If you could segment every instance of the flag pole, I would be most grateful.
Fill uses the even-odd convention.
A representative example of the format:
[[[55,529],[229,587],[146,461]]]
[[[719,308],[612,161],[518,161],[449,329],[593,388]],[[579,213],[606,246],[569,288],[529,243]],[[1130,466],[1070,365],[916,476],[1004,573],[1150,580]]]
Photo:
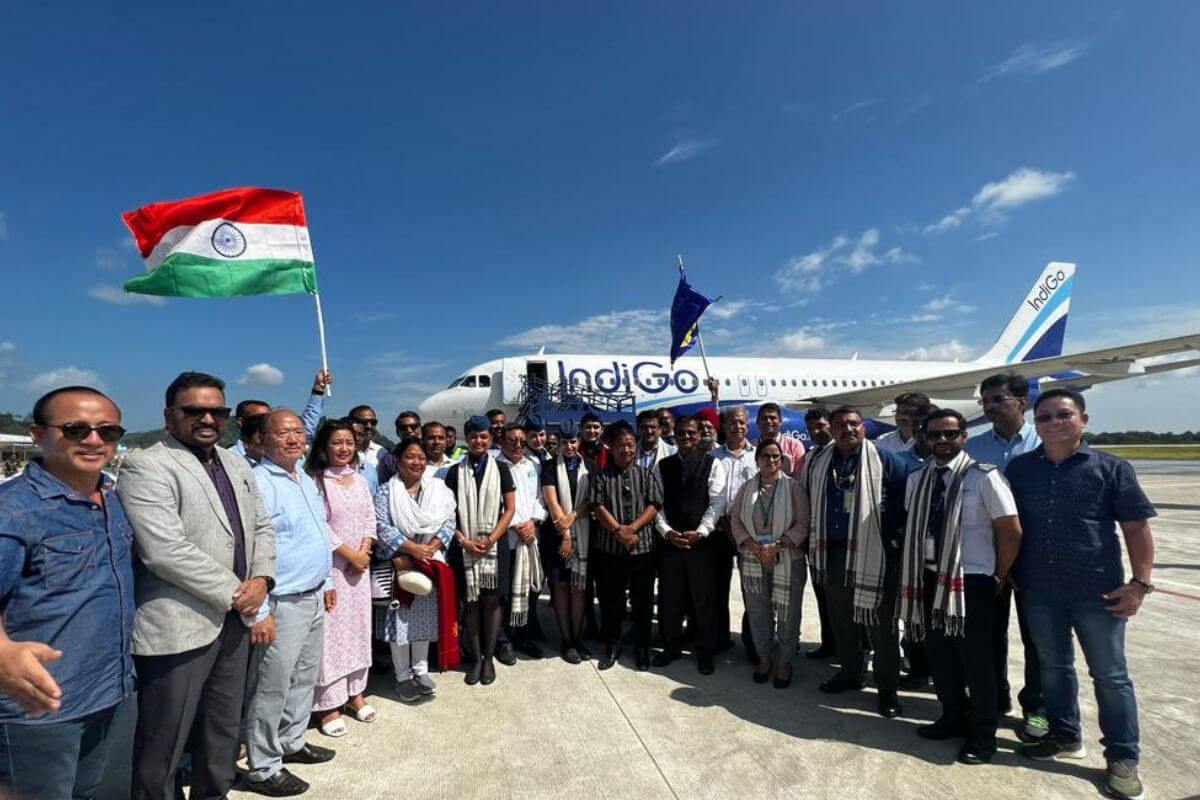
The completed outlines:
[[[322,371],[328,373],[328,366],[324,324],[321,304],[319,292],[313,292],[314,297],[321,359]],[[332,397],[331,385],[326,385],[324,391],[325,397]]]
[[[706,389],[708,383],[712,381],[712,377],[707,360],[707,356],[698,320],[695,325],[696,336],[706,377]],[[683,259],[681,254],[677,254],[678,266],[682,276],[684,269]],[[719,400],[715,400],[714,404],[719,411]]]

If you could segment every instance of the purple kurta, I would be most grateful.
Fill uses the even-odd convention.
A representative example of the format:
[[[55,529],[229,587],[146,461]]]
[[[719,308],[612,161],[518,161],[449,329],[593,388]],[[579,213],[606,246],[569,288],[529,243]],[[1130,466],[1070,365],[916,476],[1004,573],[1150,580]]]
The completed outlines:
[[[372,661],[371,632],[371,588],[369,571],[357,574],[350,570],[346,559],[334,553],[331,573],[336,594],[336,603],[333,611],[326,613],[324,628],[324,651],[317,680],[318,686],[327,686],[360,670],[368,669]],[[356,474],[349,484],[344,486],[328,476],[324,481],[329,512],[330,545],[332,550],[343,544],[357,550],[364,539],[374,539],[375,511],[367,480]]]

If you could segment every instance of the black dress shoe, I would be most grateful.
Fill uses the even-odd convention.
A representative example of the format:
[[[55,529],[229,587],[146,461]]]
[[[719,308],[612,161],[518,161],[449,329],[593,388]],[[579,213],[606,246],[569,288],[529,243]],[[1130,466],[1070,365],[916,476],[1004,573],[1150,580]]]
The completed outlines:
[[[332,761],[337,751],[305,742],[302,748],[294,753],[283,755],[282,762],[287,763],[317,764]]]
[[[925,739],[939,741],[966,737],[966,730],[964,726],[952,723],[944,719],[940,719],[931,724],[919,726],[916,731],[918,736]]]
[[[794,671],[789,664],[789,668],[787,677],[782,679],[776,676],[773,681],[774,688],[779,689],[787,689],[791,684]]]
[[[582,660],[586,661],[591,660],[592,656],[590,649],[586,647],[582,640],[575,643],[575,648],[578,652]]]
[[[531,639],[524,639],[515,643],[515,649],[522,654],[527,656],[532,659],[541,659],[544,655],[543,649]]]
[[[825,660],[831,658],[836,654],[835,646],[822,644],[822,645],[805,653],[805,658],[815,660]]]
[[[564,646],[561,651],[561,658],[568,663],[573,665],[578,664],[582,661],[582,659],[577,649],[570,646]]]
[[[284,767],[279,772],[267,779],[260,781],[245,780],[241,787],[247,791],[268,796],[277,797],[295,796],[304,793],[309,788],[309,784],[291,773]]]
[[[920,692],[928,691],[933,687],[931,676],[911,673],[902,677],[899,681],[899,687],[907,691]]]
[[[481,677],[482,659],[475,659],[470,665],[463,681],[468,685],[472,686],[479,683]]]
[[[898,697],[895,692],[889,692],[885,693],[881,692],[879,696],[878,705],[878,711],[880,715],[886,718],[894,718],[899,716],[903,713],[903,709]]]
[[[485,686],[494,683],[496,679],[496,672],[493,658],[489,657],[483,659],[480,674],[480,683]]]
[[[715,670],[715,664],[712,656],[704,655],[697,656],[698,670],[701,675],[712,675]]]
[[[753,681],[758,684],[766,684],[770,678],[770,670],[763,672],[755,671],[752,675]]]
[[[864,682],[851,680],[836,675],[822,683],[818,687],[821,692],[829,694],[839,694],[848,691],[853,691],[860,690],[865,686]]]
[[[649,671],[651,664],[650,648],[646,647],[640,647],[635,649],[635,666],[638,671]]]
[[[611,644],[606,647],[604,654],[599,660],[597,666],[598,670],[606,670],[612,668],[616,662],[620,659],[621,653],[621,645]]]
[[[673,661],[681,656],[681,652],[668,649],[664,649],[654,654],[651,664],[657,668],[669,666]]]
[[[513,645],[509,642],[499,644],[495,657],[501,663],[507,666],[514,666],[517,662],[517,657]]]
[[[959,752],[956,760],[960,763],[968,765],[978,765],[988,763],[992,760],[992,753],[981,749],[970,743],[966,743],[962,747]]]

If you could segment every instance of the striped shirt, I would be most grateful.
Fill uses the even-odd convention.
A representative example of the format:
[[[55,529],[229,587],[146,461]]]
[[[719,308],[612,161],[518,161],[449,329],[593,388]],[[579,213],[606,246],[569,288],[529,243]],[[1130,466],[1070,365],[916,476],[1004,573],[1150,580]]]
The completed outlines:
[[[635,463],[623,471],[611,460],[607,465],[591,478],[592,505],[605,507],[616,521],[622,525],[632,523],[649,505],[660,510],[663,504],[662,488],[656,471],[641,466]],[[650,553],[654,546],[654,526],[652,517],[649,523],[637,531],[638,543],[631,551],[602,525],[596,525],[594,539],[598,550],[606,554],[617,555],[628,553],[635,555]]]

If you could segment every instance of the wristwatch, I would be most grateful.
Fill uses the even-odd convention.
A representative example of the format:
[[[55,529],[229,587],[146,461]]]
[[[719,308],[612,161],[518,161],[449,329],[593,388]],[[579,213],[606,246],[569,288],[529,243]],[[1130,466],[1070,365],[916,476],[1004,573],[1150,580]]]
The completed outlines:
[[[1154,592],[1156,587],[1152,584],[1141,580],[1135,577],[1131,577],[1129,581],[1130,583],[1135,584],[1142,588],[1145,594],[1149,594]]]

